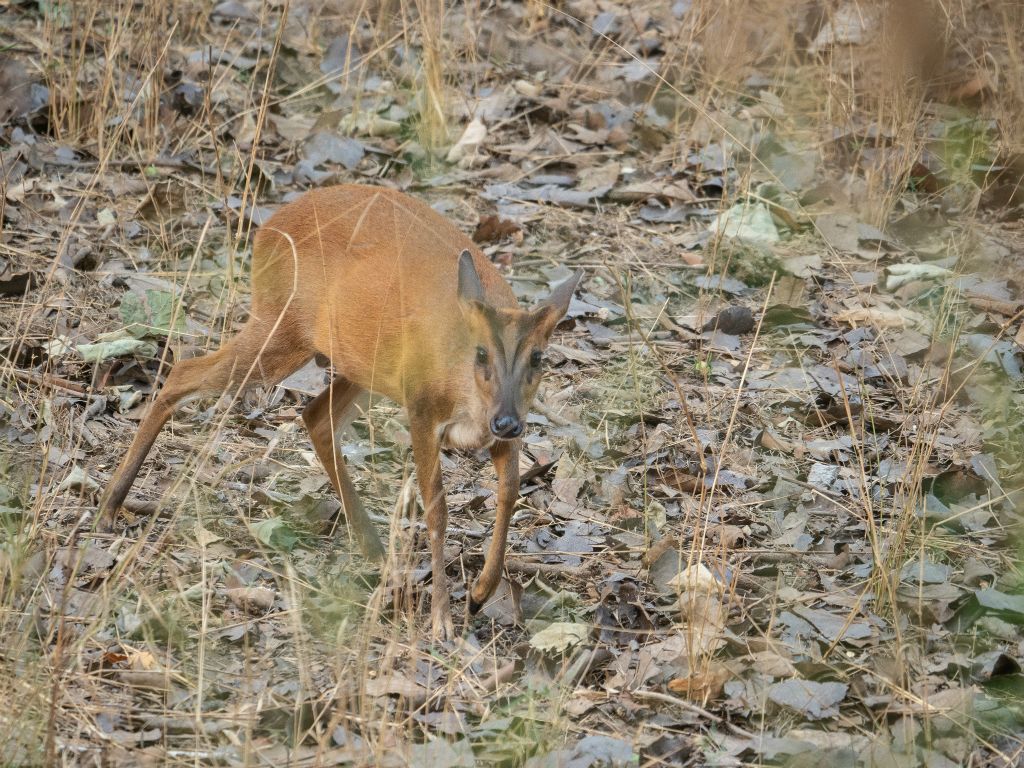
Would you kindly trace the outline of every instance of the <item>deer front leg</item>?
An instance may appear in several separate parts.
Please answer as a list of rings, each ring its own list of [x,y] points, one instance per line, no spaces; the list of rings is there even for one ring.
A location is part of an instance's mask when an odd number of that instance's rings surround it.
[[[435,427],[430,420],[411,416],[411,433],[414,458],[426,519],[431,556],[432,578],[431,613],[431,632],[433,640],[442,641],[454,636],[454,628],[449,603],[449,595],[444,556],[444,546],[447,523],[447,510],[441,472],[439,439]],[[420,410],[414,407],[410,411]]]
[[[499,440],[492,445],[490,452],[498,479],[498,495],[496,519],[490,547],[486,557],[484,566],[469,595],[469,613],[474,615],[493,594],[500,580],[504,565],[507,537],[510,521],[519,492],[519,440]]]

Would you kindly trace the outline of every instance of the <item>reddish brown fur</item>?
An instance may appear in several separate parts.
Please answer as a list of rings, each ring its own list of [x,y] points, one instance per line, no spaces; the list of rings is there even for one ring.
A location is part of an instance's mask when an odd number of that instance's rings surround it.
[[[512,291],[500,274],[460,230],[424,203],[384,188],[348,185],[313,191],[278,211],[256,235],[253,248],[251,318],[218,352],[176,364],[100,501],[99,526],[108,530],[161,427],[183,399],[277,382],[319,353],[331,359],[339,375],[331,387],[312,401],[303,415],[316,451],[344,505],[346,517],[363,551],[372,558],[384,555],[383,546],[357,496],[334,437],[351,401],[364,389],[387,395],[408,408],[417,473],[430,532],[433,572],[432,628],[436,637],[452,632],[443,557],[443,535],[447,519],[438,450],[443,442],[466,448],[489,448],[499,476],[499,509],[492,543],[483,571],[470,595],[472,609],[488,598],[500,580],[508,524],[518,491],[518,440],[495,439],[490,421],[501,414],[524,420],[541,376],[528,357],[543,346],[566,308],[578,274],[533,311],[519,309]],[[460,293],[463,275],[471,295]],[[481,364],[479,348],[486,348],[487,362]]]
[[[465,330],[455,315],[457,258],[462,249],[470,250],[489,303],[496,307],[516,307],[516,299],[505,280],[462,232],[424,203],[391,190],[359,186],[341,186],[311,192],[297,202],[281,209],[255,236],[252,273],[253,315],[269,323],[275,322],[295,285],[295,295],[281,321],[288,335],[306,350],[326,354],[351,382],[404,403],[408,389],[432,384],[428,378],[446,370],[454,354],[462,345]]]

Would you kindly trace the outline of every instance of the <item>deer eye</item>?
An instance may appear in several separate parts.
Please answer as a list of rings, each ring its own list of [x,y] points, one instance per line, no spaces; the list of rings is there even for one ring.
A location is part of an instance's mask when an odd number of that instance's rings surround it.
[[[531,353],[529,363],[534,368],[539,368],[542,362],[542,352],[539,350],[535,350]]]
[[[489,360],[488,351],[483,347],[479,345],[476,349],[476,363],[480,365],[486,365]]]

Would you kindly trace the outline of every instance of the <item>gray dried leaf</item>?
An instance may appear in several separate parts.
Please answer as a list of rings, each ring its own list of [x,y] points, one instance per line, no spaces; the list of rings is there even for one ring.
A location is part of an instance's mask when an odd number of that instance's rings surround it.
[[[565,768],[626,768],[635,764],[633,748],[631,743],[626,740],[603,735],[589,735],[580,740],[573,749],[569,760],[564,764]]]
[[[906,563],[900,571],[900,580],[904,582],[928,584],[937,584],[947,582],[952,573],[952,568],[945,564],[937,563],[927,558],[923,560],[916,560]]]
[[[414,744],[410,754],[410,768],[435,768],[439,766],[451,766],[451,768],[474,768],[477,764],[471,743],[467,738],[453,743],[443,738],[438,738],[423,744]]]
[[[257,64],[256,59],[248,57],[214,46],[206,46],[189,54],[187,60],[189,65],[201,67],[208,67],[219,64],[223,64],[244,71],[251,69]]]
[[[363,54],[352,42],[350,37],[346,32],[330,41],[320,65],[320,71],[326,75],[343,77],[352,71],[363,59]],[[329,83],[328,86],[335,86],[339,92],[342,87],[337,83]]]
[[[1024,616],[1024,595],[1009,594],[990,588],[976,591],[974,597],[982,608],[1003,613]]]
[[[301,156],[314,166],[330,163],[343,165],[348,171],[357,168],[365,153],[365,149],[362,143],[352,138],[339,136],[330,132],[322,131],[314,134],[309,138],[300,151]]]
[[[730,294],[739,295],[747,292],[749,288],[746,284],[737,279],[729,277],[723,277],[717,274],[712,276],[700,275],[694,279],[694,284],[703,290],[712,292],[719,291]]]
[[[235,20],[254,21],[258,20],[257,14],[251,9],[242,3],[235,0],[226,0],[217,4],[211,12],[211,16],[226,20]]]
[[[773,684],[768,690],[768,698],[775,703],[796,711],[808,718],[814,720],[833,717],[839,714],[839,704],[846,696],[848,689],[846,684],[834,682],[821,683],[809,680],[794,679]]]
[[[845,615],[840,616],[824,610],[810,608],[802,606],[795,606],[792,611],[810,623],[824,639],[830,642],[835,642],[841,640],[861,640],[870,637],[872,633],[871,627],[867,622],[851,620]]]

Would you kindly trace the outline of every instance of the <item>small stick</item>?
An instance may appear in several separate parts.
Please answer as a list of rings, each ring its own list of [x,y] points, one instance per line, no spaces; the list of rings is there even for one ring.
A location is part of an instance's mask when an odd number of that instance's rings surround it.
[[[599,565],[594,562],[579,566],[575,566],[559,563],[546,563],[526,562],[517,560],[511,556],[515,553],[511,553],[505,564],[508,571],[526,575],[549,574],[565,574],[576,575],[596,570]]]
[[[33,372],[14,369],[13,373],[15,377],[23,381],[41,386],[49,386],[57,389],[61,389],[76,394],[86,396],[91,393],[91,389],[87,388],[68,380],[48,374],[40,374]]]
[[[536,399],[533,407],[536,412],[548,419],[548,421],[557,426],[568,426],[572,423],[554,411],[545,403],[538,399]]]
[[[654,691],[634,690],[628,692],[631,697],[656,701],[670,705],[676,706],[699,716],[708,719],[717,724],[722,725],[741,737],[753,739],[754,735],[748,731],[701,707],[691,702],[671,695]]]
[[[501,684],[509,682],[516,676],[516,661],[510,661],[491,674],[479,681],[478,686],[486,693],[494,693]]]

